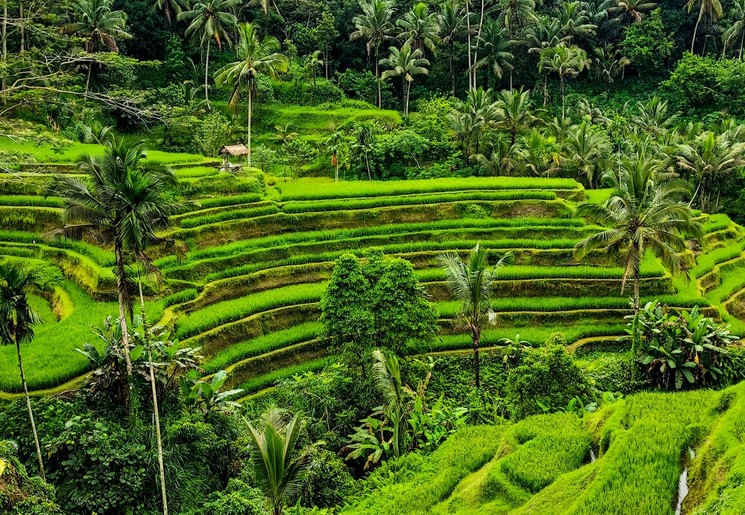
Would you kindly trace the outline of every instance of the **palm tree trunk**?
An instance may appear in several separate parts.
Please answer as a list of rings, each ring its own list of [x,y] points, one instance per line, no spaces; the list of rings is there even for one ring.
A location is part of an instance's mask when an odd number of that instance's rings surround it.
[[[450,41],[450,46],[449,67],[450,71],[451,81],[452,96],[455,97],[456,95],[456,80],[454,70],[454,43],[452,39]]]
[[[471,36],[470,13],[469,8],[470,0],[465,0],[466,13],[467,31],[467,44],[468,64],[468,68],[469,90],[470,91],[475,89],[475,85],[473,84],[471,70],[473,63],[472,64],[471,43]]]
[[[477,69],[476,64],[478,61],[478,42],[474,49],[474,54],[473,59],[474,67],[471,72],[473,75],[473,87],[475,90],[477,83]],[[477,35],[476,34],[477,43],[480,38],[482,30],[485,12],[485,0],[481,0],[481,9]]]
[[[205,80],[204,84],[205,94],[205,100],[209,106],[208,85],[209,63],[211,41],[208,37],[208,43],[206,52],[205,67]]]
[[[639,268],[639,264],[637,264],[634,271],[633,284],[634,289],[633,296],[633,306],[634,314],[637,315],[640,310],[640,285]]]
[[[2,61],[3,65],[7,64],[7,29],[8,7],[8,1],[6,0],[4,2],[2,29]],[[7,99],[5,93],[7,86],[7,70],[4,66],[3,70],[2,82],[0,85],[1,90],[3,94],[2,99],[3,105],[7,105]]]
[[[543,106],[546,107],[548,99],[548,88],[547,84],[548,80],[548,73],[545,73],[544,76],[543,98]]]
[[[324,61],[325,73],[325,77],[328,81],[329,77],[329,68],[328,49],[328,45],[326,45],[324,49]]]
[[[561,77],[560,78],[560,90],[562,106],[562,123],[565,117],[565,95],[564,84],[564,80],[563,76]]]
[[[703,10],[703,3],[702,3],[694,30],[691,46],[690,52],[693,54],[694,53],[695,43],[699,26],[703,16],[704,11]]]
[[[85,91],[86,95],[89,91],[89,87],[91,78],[93,64],[92,60],[89,64],[86,82],[86,86]]]
[[[19,53],[23,54],[25,49],[25,32],[24,21],[23,4],[21,0],[19,0],[19,18],[20,44]]]
[[[381,109],[382,107],[382,98],[381,83],[379,73],[378,45],[376,45],[375,50],[375,74],[377,85],[377,92],[378,108]]]
[[[248,154],[247,158],[248,166],[251,167],[251,140],[252,118],[252,84],[249,83],[248,87],[248,91],[247,124],[247,140]]]
[[[509,90],[511,94],[513,91],[513,70],[514,69],[510,68],[509,79]]]
[[[156,384],[153,365],[152,352],[150,340],[148,336],[148,332],[143,290],[141,281],[138,277],[138,284],[140,300],[143,336],[147,350],[149,365],[149,371],[153,404],[153,409],[156,437],[160,478],[161,494],[164,515],[168,515],[167,494],[165,479],[165,475],[163,451],[158,402]]]
[[[474,352],[473,361],[475,380],[475,386],[478,390],[480,387],[480,357],[479,353],[480,341],[480,330],[474,327],[472,330],[473,332],[472,339],[473,337],[473,350]]]
[[[745,31],[744,29],[741,38],[739,50],[739,55],[738,57],[741,62],[743,58],[743,48],[745,41]]]
[[[129,335],[127,325],[125,307],[125,290],[126,286],[122,244],[117,236],[115,243],[116,272],[117,280],[117,286],[119,314],[119,320],[121,331],[121,339],[125,360],[127,375],[127,383],[124,389],[124,397],[123,401],[128,414],[131,413],[131,389],[132,363],[130,358],[129,339]]]
[[[364,155],[365,159],[368,178],[370,180],[372,180],[371,176],[371,172],[369,162],[367,151],[366,149],[364,152]]]
[[[20,338],[16,335],[15,339],[19,369],[27,407],[29,416],[30,423],[34,440],[41,479],[46,479],[45,474],[39,439],[37,431],[28,389],[23,365],[20,344]]]
[[[411,82],[404,79],[405,81],[405,95],[404,114],[407,118],[408,117],[409,111],[409,97],[411,86]]]

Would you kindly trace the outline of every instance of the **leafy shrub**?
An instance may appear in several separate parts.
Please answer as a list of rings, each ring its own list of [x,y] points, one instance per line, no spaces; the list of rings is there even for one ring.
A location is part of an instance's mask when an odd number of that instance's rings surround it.
[[[311,506],[323,508],[335,506],[344,503],[354,482],[348,468],[340,457],[328,450],[314,446],[310,448],[309,460],[310,460],[300,498],[300,503],[304,506]]]
[[[262,515],[266,513],[263,494],[259,489],[252,487],[237,479],[234,478],[229,480],[228,485],[226,489],[212,494],[209,499],[198,512],[203,515]]]
[[[574,397],[589,398],[591,394],[582,372],[574,362],[563,346],[553,345],[534,349],[530,348],[523,350],[518,359],[518,365],[509,371],[505,387],[507,403],[512,417],[518,419],[544,411],[541,405],[550,410],[564,409]]]
[[[638,364],[650,383],[657,388],[674,389],[692,388],[710,385],[730,380],[739,380],[741,375],[726,377],[725,371],[736,372],[724,367],[729,358],[726,347],[738,339],[725,324],[719,324],[701,314],[697,306],[689,312],[684,311],[680,314],[671,313],[657,301],[647,303],[637,316],[631,318],[628,330],[633,343],[633,350]]]
[[[63,431],[51,439],[47,445],[48,458],[47,462],[48,476],[57,485],[59,500],[65,510],[73,513],[88,512],[123,512],[136,509],[143,497],[149,459],[145,446],[137,442],[132,433],[115,422],[75,416],[66,423]]]
[[[0,440],[0,511],[7,515],[61,515],[62,512],[55,502],[55,495],[54,488],[38,477],[29,477],[25,468],[15,455],[17,446],[14,442]]]
[[[219,150],[227,143],[231,133],[232,126],[229,120],[218,111],[214,111],[202,119],[194,135],[194,147],[206,156],[213,157],[218,156]]]

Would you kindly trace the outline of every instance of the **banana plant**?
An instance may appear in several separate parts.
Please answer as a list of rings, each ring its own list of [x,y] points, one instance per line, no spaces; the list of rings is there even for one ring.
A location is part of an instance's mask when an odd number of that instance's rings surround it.
[[[211,413],[218,412],[227,411],[231,408],[239,407],[240,404],[230,399],[244,390],[236,389],[222,391],[222,388],[228,377],[226,371],[222,370],[217,373],[208,381],[198,379],[198,374],[196,370],[192,370],[184,376],[180,378],[180,383],[183,403],[191,410],[201,410],[207,418]]]

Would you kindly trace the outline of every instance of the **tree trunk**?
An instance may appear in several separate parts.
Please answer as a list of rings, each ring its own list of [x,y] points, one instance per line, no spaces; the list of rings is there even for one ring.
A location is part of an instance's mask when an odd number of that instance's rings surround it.
[[[473,87],[475,90],[477,83],[477,68],[476,64],[478,61],[478,42],[474,49],[473,61],[474,66],[471,73],[473,74]],[[485,12],[485,0],[481,0],[481,9],[479,22],[478,29],[476,37],[477,41],[479,41],[482,30]]]
[[[208,77],[210,49],[211,41],[208,37],[208,43],[206,52],[205,67],[205,80],[204,84],[205,94],[205,100],[209,107],[208,84]]]
[[[692,54],[694,53],[695,43],[699,26],[700,23],[703,16],[703,2],[697,20],[697,21],[695,25],[690,51]]]
[[[369,161],[367,153],[367,150],[365,150],[364,153],[368,178],[371,182],[372,178],[371,177],[371,172],[370,168]]]
[[[465,0],[466,13],[467,31],[467,43],[468,65],[469,92],[470,91],[476,88],[474,84],[473,85],[471,69],[473,64],[472,62],[471,45],[471,36],[470,13],[469,8],[470,0]]]
[[[543,107],[546,107],[548,99],[548,88],[547,84],[548,80],[548,73],[545,73],[544,76],[543,98]]]
[[[251,165],[251,140],[252,118],[252,84],[249,83],[248,88],[248,105],[247,109],[248,113],[247,120],[247,142],[248,152],[247,161],[249,168]]]
[[[743,48],[745,41],[745,30],[743,30],[743,32],[741,36],[741,38],[739,50],[739,60],[742,61],[743,57]]]
[[[153,365],[152,352],[148,331],[143,290],[141,281],[138,277],[138,283],[140,300],[142,324],[143,336],[148,355],[150,380],[153,403],[153,409],[156,437],[160,479],[161,495],[163,507],[163,514],[168,515],[167,493],[165,481],[165,475],[163,451],[159,412],[156,384]]]
[[[379,75],[379,60],[378,56],[379,52],[376,44],[375,51],[375,74],[377,85],[377,92],[378,108],[382,110],[382,98],[381,83]]]
[[[509,79],[509,90],[511,94],[513,91],[513,68],[510,68]]]
[[[455,97],[456,95],[456,80],[454,70],[454,43],[451,38],[450,45],[450,49],[449,66],[451,78],[451,82],[452,96]]]
[[[25,34],[24,19],[23,4],[21,0],[19,0],[19,22],[18,22],[20,34],[20,44],[19,53],[23,54],[25,49]]]
[[[117,287],[119,310],[119,320],[121,331],[121,337],[122,347],[124,352],[127,375],[126,383],[124,390],[124,397],[123,401],[127,414],[131,414],[131,387],[132,365],[130,357],[129,340],[129,335],[127,325],[125,307],[125,290],[126,286],[122,244],[117,236],[115,243],[116,272],[117,280]]]
[[[640,310],[640,287],[639,266],[638,262],[635,267],[633,281],[634,292],[633,293],[633,304],[634,314],[637,315]]]
[[[406,117],[408,117],[409,111],[409,97],[411,86],[411,82],[404,79],[405,81],[405,94],[404,115]]]
[[[475,378],[475,385],[478,390],[480,387],[480,357],[479,353],[480,341],[480,330],[473,328],[473,342],[474,360],[473,362]]]
[[[324,49],[324,61],[325,73],[325,77],[328,81],[329,77],[329,66],[328,49],[328,45],[326,45]]]
[[[22,359],[20,344],[20,338],[16,334],[15,339],[19,369],[29,416],[30,423],[33,435],[40,474],[42,479],[46,479],[39,439],[37,431],[28,389]]]
[[[8,7],[8,1],[6,0],[4,2],[2,29],[2,59],[3,65],[7,65],[7,29]],[[3,105],[7,105],[7,99],[5,93],[7,86],[7,69],[4,68],[3,72],[2,81],[0,87],[3,94],[2,99]]]
[[[89,88],[91,77],[93,64],[92,60],[89,64],[87,76],[86,83],[85,93],[87,94],[89,92]]]
[[[562,124],[565,117],[565,95],[564,84],[564,80],[563,76],[561,77],[560,78],[560,90],[562,106]]]

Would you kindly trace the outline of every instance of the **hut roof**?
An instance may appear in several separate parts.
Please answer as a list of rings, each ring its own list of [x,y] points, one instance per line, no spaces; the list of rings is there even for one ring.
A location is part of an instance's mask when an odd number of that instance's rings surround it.
[[[248,155],[248,149],[245,145],[241,144],[234,145],[227,145],[222,147],[219,154],[228,154],[235,157],[240,156]]]

